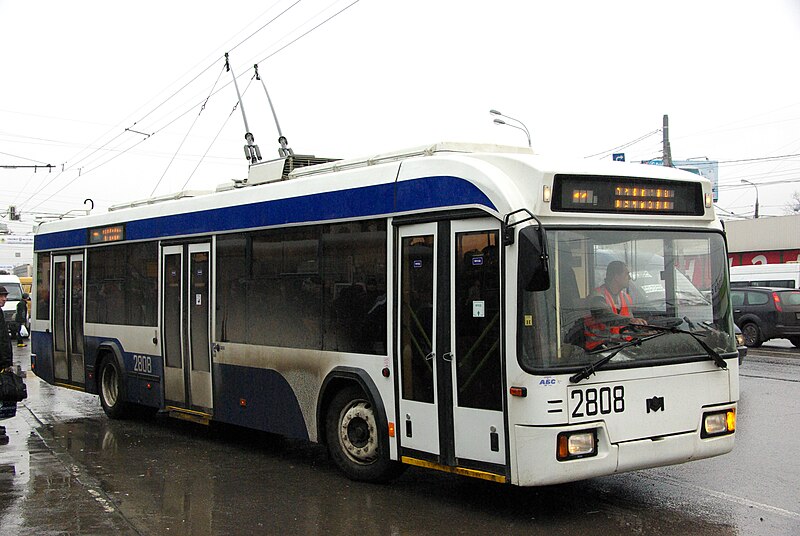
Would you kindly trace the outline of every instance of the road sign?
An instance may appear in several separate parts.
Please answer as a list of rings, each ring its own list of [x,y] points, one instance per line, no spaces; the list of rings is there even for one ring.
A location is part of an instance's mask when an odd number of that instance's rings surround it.
[[[623,153],[614,153],[612,156],[613,161],[617,161],[624,162],[625,160],[625,154]]]

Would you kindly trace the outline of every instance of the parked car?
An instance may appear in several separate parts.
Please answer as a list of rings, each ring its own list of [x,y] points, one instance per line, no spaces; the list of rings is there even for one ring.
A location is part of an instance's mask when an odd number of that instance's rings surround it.
[[[731,293],[735,323],[741,328],[747,347],[759,347],[765,341],[775,338],[788,338],[795,347],[800,347],[800,290],[772,287],[750,287],[744,288],[731,289]]]
[[[737,347],[739,365],[741,365],[747,353],[747,348],[744,336],[741,330],[738,325],[734,324],[734,329]]]

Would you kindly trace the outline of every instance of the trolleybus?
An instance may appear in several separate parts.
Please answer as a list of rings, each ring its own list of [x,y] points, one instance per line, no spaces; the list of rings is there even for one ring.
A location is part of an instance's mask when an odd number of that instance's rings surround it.
[[[549,159],[522,148],[444,143],[362,159],[330,161],[295,155],[250,166],[248,177],[208,193],[190,192],[114,207],[106,213],[43,223],[36,229],[31,370],[48,383],[96,394],[110,418],[157,411],[203,423],[218,421],[326,444],[334,463],[351,479],[385,481],[410,464],[520,486],[551,484],[717,456],[733,449],[738,388],[738,364],[730,303],[725,235],[711,204],[711,183],[695,174],[658,166]],[[630,313],[642,322],[623,321],[596,341],[596,293],[614,260],[628,268]]]

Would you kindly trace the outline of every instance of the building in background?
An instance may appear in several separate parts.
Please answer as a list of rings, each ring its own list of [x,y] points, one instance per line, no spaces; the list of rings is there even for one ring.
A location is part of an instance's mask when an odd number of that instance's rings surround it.
[[[22,265],[31,265],[33,261],[33,235],[28,235],[0,234],[0,270],[3,270],[10,274],[13,273],[15,268]]]
[[[701,176],[707,179],[711,182],[713,199],[714,203],[718,201],[718,161],[705,159],[695,159],[691,160],[672,160],[673,167],[688,171]],[[641,161],[642,164],[657,165],[663,165],[663,159],[653,159]]]
[[[729,262],[731,266],[758,264],[775,264],[791,262],[800,262],[800,214],[784,216],[742,220],[730,220],[725,222],[729,255]]]

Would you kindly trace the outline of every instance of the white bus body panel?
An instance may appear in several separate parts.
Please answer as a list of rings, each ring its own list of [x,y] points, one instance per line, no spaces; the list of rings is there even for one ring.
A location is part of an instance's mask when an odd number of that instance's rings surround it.
[[[785,263],[781,264],[766,264],[734,266],[730,267],[730,277],[731,283],[742,282],[747,282],[749,286],[773,286],[768,281],[791,281],[792,285],[786,288],[800,289],[800,263]]]

